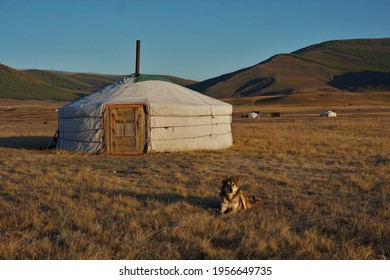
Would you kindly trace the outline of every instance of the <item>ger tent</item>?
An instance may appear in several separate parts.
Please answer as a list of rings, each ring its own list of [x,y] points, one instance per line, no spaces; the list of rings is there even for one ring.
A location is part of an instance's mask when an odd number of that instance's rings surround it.
[[[149,80],[136,82],[128,77],[121,81],[106,87],[92,94],[60,108],[58,115],[58,128],[57,149],[98,153],[105,152],[112,154],[136,154],[152,152],[158,152],[223,149],[231,146],[233,141],[231,128],[232,118],[232,106],[227,103],[217,100],[173,83],[159,80]]]
[[[319,116],[324,117],[336,117],[337,115],[335,112],[331,111],[327,111],[320,114],[322,115]]]

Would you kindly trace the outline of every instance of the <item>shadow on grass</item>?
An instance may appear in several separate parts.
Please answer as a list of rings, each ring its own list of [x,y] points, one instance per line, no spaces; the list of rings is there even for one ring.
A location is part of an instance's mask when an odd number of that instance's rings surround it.
[[[176,194],[171,193],[157,194],[143,194],[132,192],[134,191],[122,190],[109,191],[100,188],[93,190],[99,193],[106,195],[131,197],[144,202],[149,201],[154,201],[166,204],[168,204],[180,202],[184,202],[192,205],[198,208],[202,208],[210,211],[216,214],[219,214],[220,201],[218,198],[190,196],[184,196]],[[77,199],[77,193],[75,198]]]
[[[45,136],[20,136],[16,137],[6,137],[0,138],[0,147],[10,148],[27,149],[36,149],[41,150],[46,148],[52,138],[53,137]]]

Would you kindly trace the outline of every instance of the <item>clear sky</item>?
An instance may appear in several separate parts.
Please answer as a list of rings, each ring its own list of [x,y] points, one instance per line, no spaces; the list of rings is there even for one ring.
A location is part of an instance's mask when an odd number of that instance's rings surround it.
[[[173,75],[196,80],[203,80],[253,65],[279,53],[288,53],[308,45],[336,39],[369,38],[381,38],[390,37],[390,0],[220,0],[0,0],[0,62],[16,69],[39,69],[120,74],[130,74],[134,72],[135,58],[135,40],[141,39],[141,73]]]

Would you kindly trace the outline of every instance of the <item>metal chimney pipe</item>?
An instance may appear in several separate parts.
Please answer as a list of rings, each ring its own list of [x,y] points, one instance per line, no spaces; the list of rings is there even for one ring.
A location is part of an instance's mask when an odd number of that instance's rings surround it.
[[[140,75],[140,40],[137,40],[136,43],[136,60],[135,73],[135,77],[139,77]]]

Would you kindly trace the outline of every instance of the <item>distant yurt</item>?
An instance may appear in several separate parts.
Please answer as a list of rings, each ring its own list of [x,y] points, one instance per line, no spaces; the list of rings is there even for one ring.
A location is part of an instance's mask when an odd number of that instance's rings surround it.
[[[336,117],[337,115],[335,112],[331,111],[327,111],[320,114],[322,115],[319,116],[324,117]]]
[[[259,111],[255,112],[254,111],[247,113],[246,111],[242,116],[242,118],[249,118],[251,119],[258,118],[260,117],[260,113]]]
[[[138,154],[154,152],[162,152],[224,149],[232,145],[232,105],[204,95],[184,87],[166,81],[156,80],[139,81],[143,79],[127,78],[121,81],[99,90],[92,94],[60,108],[58,114],[58,126],[57,149],[98,153],[105,152],[111,154]]]

